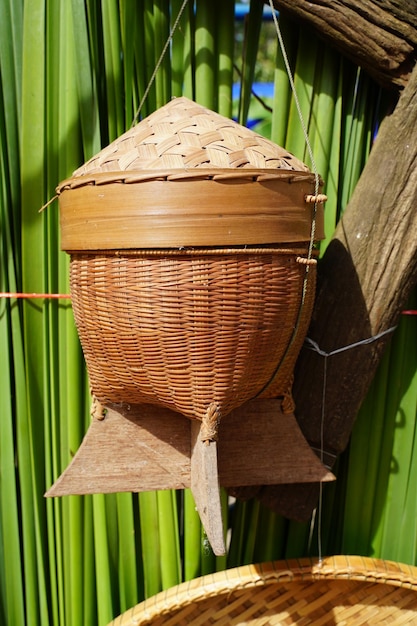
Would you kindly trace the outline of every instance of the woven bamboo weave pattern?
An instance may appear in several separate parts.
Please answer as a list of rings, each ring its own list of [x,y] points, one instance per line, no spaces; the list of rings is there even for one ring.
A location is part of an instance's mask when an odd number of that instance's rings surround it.
[[[266,168],[305,171],[309,169],[299,160],[287,151],[248,129],[183,97],[173,100],[146,118],[99,153],[75,172],[73,176],[81,176],[97,172],[115,172],[128,170],[202,168],[210,167],[229,168]]]
[[[165,406],[192,418],[203,418],[211,402],[217,403],[223,416],[258,394],[273,380],[277,366],[282,361],[297,322],[305,269],[297,260],[296,250],[249,250],[199,251],[193,254],[152,252],[95,255],[93,265],[90,255],[75,254],[71,261],[71,278],[74,312],[94,393],[101,402],[151,403]],[[279,369],[279,380],[274,381],[273,391],[275,396],[286,395],[291,379],[294,357],[299,350],[303,335],[299,334],[285,365]],[[303,309],[301,324],[304,329],[310,314],[312,298]]]
[[[307,559],[269,563],[241,567],[193,580],[162,592],[127,611],[112,622],[112,626],[187,626],[200,626],[214,624],[221,626],[313,625],[320,626],[412,625],[417,623],[417,568],[397,563],[352,556],[347,557],[339,556],[324,559],[321,565]]]

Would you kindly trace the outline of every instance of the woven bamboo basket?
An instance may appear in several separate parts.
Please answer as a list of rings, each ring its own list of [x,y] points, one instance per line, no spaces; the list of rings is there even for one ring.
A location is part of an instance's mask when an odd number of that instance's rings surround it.
[[[417,624],[417,568],[398,563],[353,556],[339,556],[325,559],[319,564],[308,559],[284,561],[239,567],[199,578],[161,592],[122,614],[112,622],[110,626],[180,626],[184,625],[201,626],[209,624],[228,626],[272,626],[297,624],[320,626],[347,625],[351,626],[382,625],[408,625]]]
[[[147,403],[163,406],[201,421],[210,416],[212,424],[248,400],[258,396],[291,398],[291,374],[309,322],[314,295],[315,271],[314,260],[306,258],[312,230],[313,206],[318,207],[315,225],[316,240],[323,237],[322,205],[317,205],[314,176],[303,163],[276,145],[249,130],[186,99],[181,97],[167,104],[111,144],[59,186],[62,248],[71,254],[71,290],[74,313],[88,369],[93,395],[102,403]]]

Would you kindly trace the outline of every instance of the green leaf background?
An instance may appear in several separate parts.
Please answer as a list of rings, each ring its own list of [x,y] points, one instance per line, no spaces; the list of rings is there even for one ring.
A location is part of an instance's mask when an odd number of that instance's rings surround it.
[[[183,8],[180,21],[139,112],[141,118],[181,94],[227,116],[235,115],[243,125],[257,119],[256,129],[309,163],[304,138],[281,54],[262,15],[262,2],[251,0],[244,23],[236,22],[234,0],[190,1],[183,7],[183,0],[0,0],[0,288],[2,292],[68,293],[68,257],[60,250],[57,202],[38,212],[54,196],[56,184],[132,125],[179,11]],[[213,557],[188,491],[65,497],[45,500],[43,494],[69,463],[88,427],[90,398],[84,363],[68,300],[23,300],[0,298],[0,625],[56,626],[103,625],[144,598],[181,581],[239,564],[317,553],[317,534],[308,547],[310,525],[287,521],[254,501],[230,503],[223,493],[224,516],[231,542],[227,557]],[[336,483],[325,488],[322,512],[322,543],[324,554],[354,553],[416,564],[416,423],[417,385],[416,318],[403,316],[356,422],[349,449],[339,458]],[[280,22],[299,100],[319,171],[326,181],[325,248],[366,162],[379,121],[386,115],[389,98],[366,75],[304,28],[280,15]],[[253,93],[266,46],[277,51],[267,57],[275,75],[272,98],[256,99]],[[240,82],[240,97],[233,101],[233,83]]]

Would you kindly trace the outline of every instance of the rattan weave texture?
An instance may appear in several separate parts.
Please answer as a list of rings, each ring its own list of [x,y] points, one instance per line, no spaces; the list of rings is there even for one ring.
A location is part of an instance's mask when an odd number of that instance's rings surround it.
[[[110,626],[206,626],[214,624],[218,626],[276,626],[280,625],[319,626],[417,625],[417,568],[397,563],[353,556],[338,556],[324,559],[321,565],[308,559],[274,562],[240,567],[193,580],[162,592],[127,611],[113,621]]]
[[[216,403],[225,415],[264,390],[272,380],[289,344],[298,318],[305,268],[298,262],[293,250],[277,252],[269,249],[191,253],[159,254],[155,257],[144,254],[96,255],[92,265],[90,255],[74,255],[71,262],[71,283],[73,307],[94,393],[103,404],[120,402],[160,404],[192,418],[203,419],[210,402]],[[301,339],[297,338],[267,395],[285,395],[289,390],[295,357],[299,350]],[[306,307],[300,323],[305,327],[310,307]]]

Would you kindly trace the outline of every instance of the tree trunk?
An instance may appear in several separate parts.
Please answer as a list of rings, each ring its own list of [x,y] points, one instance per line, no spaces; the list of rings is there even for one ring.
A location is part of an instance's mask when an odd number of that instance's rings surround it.
[[[275,7],[311,27],[321,37],[330,43],[343,54],[365,70],[382,86],[397,89],[405,86],[416,60],[417,42],[417,0],[274,0]]]
[[[308,347],[304,347],[297,364],[294,391],[297,419],[308,441],[317,451],[324,445],[324,458],[330,466],[347,445],[356,415],[373,378],[384,348],[392,333],[376,338],[380,334],[394,327],[417,279],[417,65],[394,111],[382,124],[368,162],[318,269],[319,284],[313,317],[308,336],[326,354],[372,338],[372,343],[361,344],[327,357]],[[258,495],[266,504],[290,517],[306,519],[316,504],[317,486],[297,488],[264,487]],[[325,381],[325,407],[322,402]],[[324,382],[325,367],[327,378]]]

